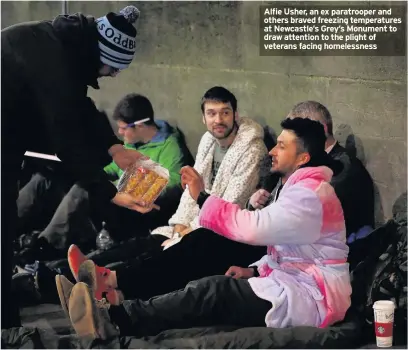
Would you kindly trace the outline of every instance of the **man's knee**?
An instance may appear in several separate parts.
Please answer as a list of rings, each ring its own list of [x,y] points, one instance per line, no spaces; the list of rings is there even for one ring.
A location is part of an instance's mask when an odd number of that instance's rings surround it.
[[[199,288],[205,290],[210,290],[210,289],[215,291],[221,288],[224,288],[225,285],[229,284],[231,277],[229,276],[220,275],[216,275],[214,276],[210,276],[206,277],[196,280],[192,281],[187,284],[186,289],[191,288]]]
[[[45,190],[49,188],[51,183],[51,180],[47,179],[47,177],[40,173],[35,173],[31,178],[29,182],[25,185],[25,188],[29,187],[33,189],[34,190],[43,189]]]
[[[73,198],[79,198],[88,199],[89,197],[88,191],[84,189],[85,188],[80,185],[81,184],[75,183],[70,189],[67,195],[71,196]]]

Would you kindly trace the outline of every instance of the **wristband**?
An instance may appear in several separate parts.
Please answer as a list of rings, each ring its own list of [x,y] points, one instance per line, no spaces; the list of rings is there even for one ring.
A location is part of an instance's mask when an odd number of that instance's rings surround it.
[[[255,267],[251,267],[254,271],[254,276],[252,277],[259,277],[258,267],[254,266]]]
[[[207,198],[211,195],[204,191],[201,191],[197,199],[197,203],[200,209],[201,209],[207,199]]]

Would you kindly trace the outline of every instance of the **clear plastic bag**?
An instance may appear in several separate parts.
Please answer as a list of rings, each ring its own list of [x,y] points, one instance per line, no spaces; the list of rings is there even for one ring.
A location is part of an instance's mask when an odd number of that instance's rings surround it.
[[[149,159],[150,160],[140,160],[133,165],[126,169],[119,180],[117,187],[119,192],[127,193],[137,200],[140,200],[144,202],[146,206],[151,206],[166,187],[169,181],[169,171],[157,163]]]

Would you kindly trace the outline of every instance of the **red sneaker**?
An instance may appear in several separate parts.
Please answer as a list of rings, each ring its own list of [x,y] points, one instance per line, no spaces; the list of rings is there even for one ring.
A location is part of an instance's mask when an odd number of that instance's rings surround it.
[[[119,292],[111,287],[107,286],[106,282],[107,278],[111,271],[108,269],[96,265],[84,255],[76,245],[71,245],[68,251],[68,261],[72,274],[77,282],[84,282],[90,286],[94,292],[94,295],[97,300],[101,300],[103,296],[103,293],[107,293],[105,297],[111,305],[119,305],[124,298]],[[80,267],[87,261],[86,267],[82,268],[82,272],[80,274]]]
[[[100,267],[95,264],[92,260],[85,260],[81,265],[79,269],[78,276],[79,282],[84,282],[90,287],[94,294],[94,296],[97,300],[101,300],[104,296],[112,305],[118,305],[120,302],[120,298],[117,291],[112,287],[108,285],[108,277],[111,272],[112,271],[104,267]]]
[[[87,260],[89,259],[81,252],[81,251],[75,244],[71,245],[68,251],[68,261],[70,269],[76,281],[79,282],[78,277],[79,267],[80,269],[81,264]]]

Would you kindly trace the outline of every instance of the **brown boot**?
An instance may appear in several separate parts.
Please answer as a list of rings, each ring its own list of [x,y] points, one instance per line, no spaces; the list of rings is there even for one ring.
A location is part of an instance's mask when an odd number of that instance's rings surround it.
[[[65,276],[61,275],[56,275],[55,278],[58,294],[61,304],[62,307],[68,317],[69,317],[68,305],[71,292],[74,286]]]
[[[92,291],[87,284],[80,282],[73,287],[69,301],[69,313],[72,325],[79,337],[84,338],[88,340],[101,339],[105,340],[119,335],[119,329],[111,321],[108,311],[110,304],[104,299],[99,301],[94,299]]]

